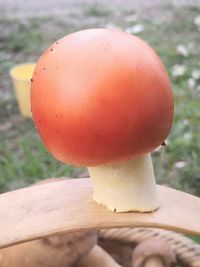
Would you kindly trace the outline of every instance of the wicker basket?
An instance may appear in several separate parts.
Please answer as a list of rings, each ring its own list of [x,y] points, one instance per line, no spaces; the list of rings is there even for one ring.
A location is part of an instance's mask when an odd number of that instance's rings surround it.
[[[121,266],[128,267],[133,266],[133,263],[131,261],[132,255],[135,247],[148,239],[152,241],[157,240],[164,243],[165,242],[169,244],[175,255],[175,262],[172,266],[181,266],[196,267],[200,267],[200,246],[198,245],[188,238],[180,234],[169,231],[157,229],[141,228],[124,228],[120,229],[100,230],[99,243]],[[163,263],[162,267],[163,266],[168,266]],[[148,266],[147,264],[142,266]]]
[[[67,234],[63,234],[58,236],[54,236],[17,245],[0,250],[0,267],[88,267],[166,267],[177,266],[200,267],[200,246],[182,235],[169,231],[145,228],[123,228],[119,229],[101,230],[98,235],[97,232],[84,232]]]

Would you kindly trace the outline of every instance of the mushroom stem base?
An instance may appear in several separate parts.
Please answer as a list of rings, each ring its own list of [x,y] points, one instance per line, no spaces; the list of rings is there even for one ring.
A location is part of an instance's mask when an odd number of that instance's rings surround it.
[[[146,154],[146,155],[134,158],[121,163],[110,164],[93,167],[88,168],[89,173],[93,181],[93,185],[94,189],[93,199],[98,203],[106,206],[109,210],[119,212],[127,212],[131,211],[148,212],[152,211],[156,209],[160,206],[160,202],[158,198],[156,185],[154,175],[153,167],[150,154]]]

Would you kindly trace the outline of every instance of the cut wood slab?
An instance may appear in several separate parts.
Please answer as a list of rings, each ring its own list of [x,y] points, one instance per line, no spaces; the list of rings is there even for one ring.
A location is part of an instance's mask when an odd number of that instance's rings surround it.
[[[92,181],[87,177],[82,179],[70,179],[26,188],[6,193],[0,195],[0,248],[36,239],[69,232],[81,231],[107,228],[128,227],[147,227],[160,228],[198,235],[200,235],[200,199],[192,195],[163,186],[158,186],[158,190],[161,198],[162,203],[160,209],[151,213],[139,213],[135,212],[129,213],[113,213],[107,210],[106,207],[96,204],[92,199]]]

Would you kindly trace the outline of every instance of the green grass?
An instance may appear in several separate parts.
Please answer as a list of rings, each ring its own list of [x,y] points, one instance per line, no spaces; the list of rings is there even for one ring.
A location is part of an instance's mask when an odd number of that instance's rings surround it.
[[[48,153],[42,144],[31,119],[23,119],[19,114],[8,73],[10,67],[18,63],[37,60],[40,54],[54,41],[71,32],[85,28],[102,27],[111,22],[123,29],[132,26],[134,22],[126,22],[125,18],[128,14],[122,12],[115,15],[115,11],[108,10],[102,6],[91,5],[83,8],[80,15],[64,17],[29,18],[23,21],[15,19],[1,18],[0,23],[1,27],[0,46],[0,78],[1,82],[0,93],[0,192],[2,192],[27,185],[44,178],[74,175],[75,169],[59,162]],[[200,35],[197,27],[193,22],[194,17],[198,15],[200,10],[196,9],[183,8],[170,10],[170,19],[166,18],[159,24],[153,19],[141,19],[134,23],[142,23],[145,30],[138,35],[152,45],[159,55],[167,68],[172,84],[175,102],[175,116],[173,129],[167,140],[167,146],[153,153],[153,158],[156,177],[159,183],[167,184],[171,186],[200,196],[200,91],[196,89],[200,83],[200,79],[196,79],[196,87],[191,90],[188,85],[188,80],[192,75],[193,69],[200,69],[199,55],[200,51]],[[186,66],[186,72],[181,76],[173,77],[172,72],[173,66],[177,64]],[[177,53],[176,47],[180,44],[190,47],[189,56],[185,57]],[[96,17],[96,20],[90,20],[89,17]],[[183,162],[182,166],[176,163]]]
[[[5,190],[9,190],[14,188],[28,185],[48,177],[55,177],[70,176],[72,173],[72,168],[69,166],[60,163],[53,158],[48,152],[42,144],[40,140],[36,134],[27,133],[28,134],[18,139],[13,148],[13,143],[11,147],[9,142],[5,142],[0,148],[2,157],[0,163],[1,167],[0,192]],[[2,177],[6,177],[6,179],[2,179]],[[12,149],[13,153],[10,152]]]
[[[190,9],[174,10],[171,19],[165,21],[158,25],[154,20],[141,20],[135,23],[142,23],[144,26],[144,31],[138,35],[147,41],[157,52],[163,61],[171,78],[175,101],[175,117],[173,129],[168,139],[168,145],[159,152],[155,152],[153,155],[156,177],[160,183],[167,183],[174,187],[199,195],[200,195],[200,162],[199,158],[200,146],[199,132],[200,128],[199,123],[200,117],[199,100],[200,102],[199,91],[188,89],[188,80],[191,76],[192,70],[200,68],[198,57],[200,52],[199,43],[199,33],[196,26],[193,22],[194,17],[198,14],[198,10]],[[59,163],[44,152],[45,150],[40,142],[33,125],[30,121],[21,119],[19,124],[15,125],[14,119],[18,111],[12,90],[12,86],[7,74],[10,67],[17,63],[29,61],[36,61],[41,53],[53,42],[65,35],[76,30],[82,29],[83,26],[76,23],[72,20],[58,17],[46,17],[42,18],[31,18],[24,21],[12,20],[5,18],[1,18],[1,24],[3,29],[0,39],[1,54],[0,55],[0,75],[5,87],[4,90],[10,93],[10,101],[0,100],[0,108],[1,116],[0,120],[1,130],[9,119],[11,126],[9,130],[1,133],[2,140],[0,146],[2,151],[0,165],[0,191],[7,190],[10,180],[21,179],[30,183],[37,179],[52,176],[57,176],[67,174],[70,167],[63,167],[63,164]],[[99,18],[98,23],[89,20],[87,25],[87,16],[98,16],[97,13],[103,14],[104,6],[100,7],[95,5],[90,5],[83,9],[83,14],[79,16],[85,16],[85,27],[102,27],[108,22],[113,21],[116,25],[120,25],[123,29],[134,24],[133,23],[122,20],[112,12],[107,13],[107,22],[103,19]],[[193,45],[193,49],[187,58],[177,54],[176,49],[178,44],[186,45],[189,43]],[[174,64],[183,64],[187,69],[185,74],[179,77],[174,77],[170,74]],[[177,168],[176,163],[181,161],[185,162],[186,166],[182,168]],[[16,143],[14,150],[12,143]],[[125,16],[122,12],[121,17]]]
[[[109,16],[111,14],[111,10],[109,9],[105,6],[101,5],[97,3],[92,3],[94,4],[87,5],[85,9],[84,8],[84,12],[86,16],[101,17]]]
[[[192,236],[187,236],[195,242],[200,244],[200,237]]]
[[[160,151],[153,154],[156,175],[159,183],[167,183],[174,187],[193,193],[200,195],[200,166],[199,162],[200,142],[199,136],[200,124],[199,91],[188,89],[188,80],[191,76],[192,70],[200,68],[198,57],[200,52],[199,43],[199,33],[196,26],[193,22],[194,17],[198,14],[198,10],[190,9],[174,10],[171,19],[165,21],[158,25],[155,21],[143,20],[136,22],[144,24],[144,31],[138,35],[153,46],[163,61],[167,69],[171,79],[175,100],[175,117],[173,129],[168,139],[168,146]],[[43,18],[31,18],[24,21],[12,20],[5,18],[1,18],[2,32],[0,39],[1,54],[0,55],[0,73],[6,92],[9,92],[11,97],[9,101],[0,100],[0,105],[1,119],[0,117],[1,129],[10,119],[11,127],[8,132],[2,132],[1,150],[4,152],[1,157],[0,182],[0,191],[7,190],[7,184],[10,180],[19,179],[23,179],[32,182],[39,177],[39,178],[57,175],[63,175],[63,165],[58,163],[56,164],[53,159],[49,159],[50,155],[45,154],[36,132],[32,123],[28,120],[21,120],[16,126],[13,119],[18,111],[12,90],[12,86],[7,74],[10,67],[17,63],[28,61],[36,61],[41,53],[53,42],[65,35],[76,30],[82,29],[83,26],[76,23],[72,20],[56,17],[45,17]],[[87,16],[103,14],[104,6],[100,7],[96,5],[91,5],[83,9],[83,14],[80,16],[84,16],[87,22]],[[178,44],[188,45],[188,43],[193,44],[193,49],[187,58],[177,54],[176,49]],[[107,22],[112,21],[123,28],[133,25],[133,23],[123,21],[113,13],[107,13]],[[174,64],[181,64],[187,67],[185,74],[179,77],[174,77],[170,74]],[[89,20],[85,27],[97,27],[96,22]],[[186,162],[186,166],[182,168],[176,168],[176,163],[181,161]],[[105,25],[106,21],[99,18],[98,24],[99,28]],[[11,144],[16,143],[17,139],[17,143],[14,150]],[[19,162],[19,157],[20,153],[24,155]],[[36,143],[32,149],[33,140]],[[200,83],[199,79],[196,84]],[[36,151],[33,155],[32,151]],[[40,160],[44,157],[44,161]]]

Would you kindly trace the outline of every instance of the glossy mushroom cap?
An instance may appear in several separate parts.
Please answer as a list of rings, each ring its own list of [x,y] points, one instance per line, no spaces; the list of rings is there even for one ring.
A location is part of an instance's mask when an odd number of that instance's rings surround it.
[[[31,95],[32,110],[35,124],[45,145],[58,160],[75,165],[92,166],[113,162],[148,153],[160,145],[166,138],[172,125],[173,115],[173,98],[169,80],[166,71],[159,58],[150,46],[137,37],[118,31],[103,29],[92,29],[78,32],[68,35],[55,43],[45,51],[37,64],[33,77]]]

